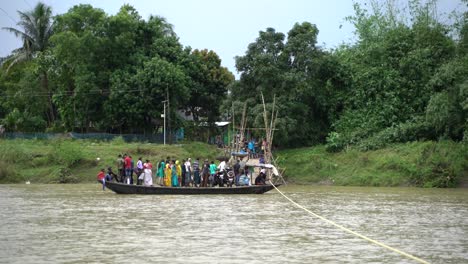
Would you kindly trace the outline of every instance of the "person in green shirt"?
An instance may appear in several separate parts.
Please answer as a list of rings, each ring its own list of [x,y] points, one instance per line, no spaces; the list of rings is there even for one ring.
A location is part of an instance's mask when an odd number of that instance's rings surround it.
[[[164,160],[161,160],[158,165],[157,168],[157,174],[156,172],[157,180],[157,184],[160,184],[158,185],[163,186],[163,180],[164,174],[165,164]]]
[[[211,161],[210,168],[209,166],[210,172],[210,177],[209,179],[210,185],[212,188],[214,184],[214,180],[216,172],[217,167],[214,163],[214,161]]]

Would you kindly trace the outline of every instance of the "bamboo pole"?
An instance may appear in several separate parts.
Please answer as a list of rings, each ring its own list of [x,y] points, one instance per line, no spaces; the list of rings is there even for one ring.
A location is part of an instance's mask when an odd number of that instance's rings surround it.
[[[235,143],[236,139],[235,126],[235,118],[234,103],[232,103],[232,123],[233,127],[232,132],[232,144],[230,144],[231,146],[231,152],[235,151]]]
[[[270,139],[272,142],[272,131],[271,129],[273,128],[274,118],[275,111],[276,99],[276,95],[274,95],[273,105],[272,108],[270,124],[270,132],[269,130],[270,135]]]
[[[276,112],[275,118],[275,122],[274,120],[273,126],[271,130],[271,140],[273,143],[274,133],[275,129],[276,131],[276,122],[278,115],[278,109]]]
[[[270,145],[270,133],[268,125],[268,118],[267,113],[266,106],[263,93],[261,93],[262,103],[263,103],[264,113],[263,112],[265,126],[266,134],[266,139],[267,145],[265,146],[264,155],[265,161],[266,163],[270,163],[270,153],[269,149]]]

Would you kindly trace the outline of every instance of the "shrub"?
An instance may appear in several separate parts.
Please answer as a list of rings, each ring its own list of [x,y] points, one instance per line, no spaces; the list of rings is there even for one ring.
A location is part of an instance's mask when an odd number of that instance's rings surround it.
[[[119,137],[114,137],[116,138],[112,139],[111,143],[117,145],[122,145],[126,143],[123,137],[121,136],[117,136]]]
[[[337,152],[341,151],[344,147],[346,142],[341,137],[339,133],[335,132],[330,132],[327,137],[326,140],[326,150],[329,152]]]
[[[356,144],[359,149],[365,151],[370,150],[374,150],[382,148],[392,143],[401,143],[414,141],[421,140],[434,139],[435,135],[428,124],[420,118],[414,118],[416,119],[407,122],[401,123],[395,126],[387,128],[381,131],[376,133],[368,138],[362,140]]]
[[[454,143],[449,141],[447,142],[428,143],[423,149],[417,161],[417,165],[419,169],[418,173],[411,174],[411,180],[414,185],[425,187],[456,187],[459,182],[466,173],[468,169],[466,162],[468,158],[468,149],[466,145],[461,145],[458,147]]]
[[[1,160],[0,161],[0,182],[5,182],[3,181],[8,180],[8,182],[17,182],[21,180],[17,178],[17,174],[15,170],[7,163]]]
[[[53,163],[62,165],[68,167],[74,166],[79,162],[84,159],[85,156],[83,151],[77,145],[70,141],[57,140],[53,143],[55,150],[49,154],[49,162],[53,164]]]
[[[16,144],[13,144],[9,141],[4,141],[0,146],[0,160],[10,164],[19,163],[27,164],[31,161],[33,157],[31,152],[26,148],[25,148],[23,144],[18,144],[18,142],[23,142],[21,141],[16,141]]]
[[[58,182],[61,183],[76,183],[78,182],[78,178],[73,175],[72,174],[69,168],[63,167],[59,167],[54,173],[58,179]]]

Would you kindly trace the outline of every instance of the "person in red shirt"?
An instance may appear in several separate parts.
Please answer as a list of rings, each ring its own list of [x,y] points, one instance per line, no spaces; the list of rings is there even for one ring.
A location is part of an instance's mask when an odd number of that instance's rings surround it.
[[[103,187],[103,191],[105,188],[105,170],[103,169],[101,169],[99,173],[97,175],[97,180],[102,183]]]
[[[127,155],[126,154],[124,159],[125,175],[125,179],[124,183],[130,184],[130,179],[132,171],[131,167],[132,159]]]

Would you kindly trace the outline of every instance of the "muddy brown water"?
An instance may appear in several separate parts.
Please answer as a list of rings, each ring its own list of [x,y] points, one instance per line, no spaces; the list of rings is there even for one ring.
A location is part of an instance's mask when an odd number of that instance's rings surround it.
[[[58,185],[0,185],[0,263],[250,263],[416,263],[415,261],[344,232],[294,206],[274,190],[262,195],[228,196],[156,196],[118,195],[108,191],[103,192],[98,184]],[[316,213],[355,231],[432,263],[468,263],[468,189],[365,188],[349,187],[281,186],[281,190],[292,199]]]

